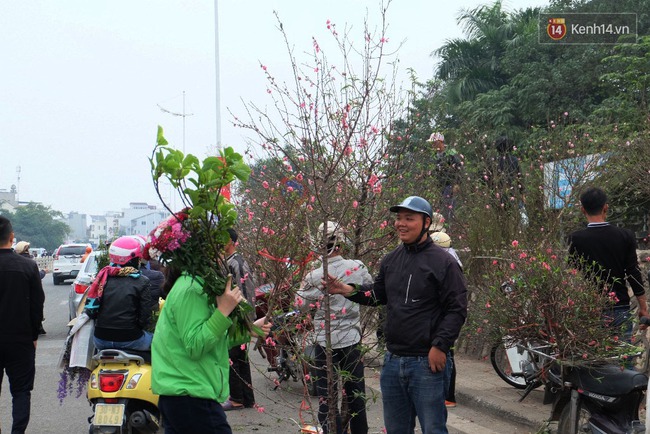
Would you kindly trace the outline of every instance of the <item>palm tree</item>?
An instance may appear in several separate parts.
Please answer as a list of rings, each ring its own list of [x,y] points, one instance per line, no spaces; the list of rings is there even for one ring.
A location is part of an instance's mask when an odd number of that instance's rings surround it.
[[[525,13],[509,14],[503,9],[501,0],[497,0],[492,6],[483,5],[471,10],[462,10],[458,18],[458,23],[462,26],[467,39],[450,39],[440,48],[431,53],[441,59],[436,75],[440,79],[446,82],[446,92],[450,103],[458,103],[474,99],[477,95],[498,88],[507,82],[507,75],[503,70],[501,64],[502,59],[508,47],[518,41],[521,36],[522,20],[529,21],[532,13]]]

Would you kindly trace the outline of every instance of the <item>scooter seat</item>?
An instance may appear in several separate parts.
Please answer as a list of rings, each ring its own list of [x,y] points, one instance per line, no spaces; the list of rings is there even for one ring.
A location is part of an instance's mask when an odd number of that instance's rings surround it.
[[[600,366],[594,366],[574,368],[568,373],[566,380],[570,382],[576,387],[595,393],[611,396],[620,396],[625,395],[635,390],[646,390],[648,383],[648,377],[640,372],[628,369],[621,370],[620,366],[612,365],[604,365]]]

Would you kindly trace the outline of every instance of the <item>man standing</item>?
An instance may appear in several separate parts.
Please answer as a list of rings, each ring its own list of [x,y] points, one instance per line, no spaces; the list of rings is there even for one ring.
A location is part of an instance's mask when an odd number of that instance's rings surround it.
[[[456,198],[460,191],[460,175],[462,166],[460,160],[456,154],[455,150],[448,150],[445,145],[443,133],[436,132],[431,135],[427,142],[432,143],[436,152],[435,163],[437,180],[440,185],[441,202],[440,206],[442,214],[448,224],[451,224],[457,204]]]
[[[335,366],[335,372],[340,373],[343,380],[343,396],[350,414],[349,429],[350,434],[368,434],[368,425],[365,405],[366,401],[364,366],[362,361],[360,311],[359,305],[339,294],[327,295],[322,291],[323,265],[306,275],[296,298],[297,304],[304,311],[314,311],[313,320],[317,344],[315,350],[315,368],[316,385],[319,402],[318,418],[324,434],[347,433],[348,429],[344,427],[340,411],[336,409],[336,431],[329,426],[328,417],[330,406],[337,404],[328,402],[328,384],[326,360],[327,338],[324,326],[326,316],[330,315],[330,337],[332,360]],[[328,269],[329,274],[348,284],[372,284],[372,279],[365,266],[361,261],[343,258],[342,254],[348,240],[338,222],[328,221],[325,227],[322,223],[318,229],[319,238],[326,231],[326,242]],[[324,297],[329,297],[330,311],[326,311]]]
[[[35,374],[35,351],[41,323],[43,318],[44,294],[37,264],[33,261],[17,254],[11,249],[14,234],[11,223],[7,218],[0,216],[0,384],[6,370],[13,404],[12,417],[13,421],[11,434],[20,434],[25,432],[30,418],[30,404]]]
[[[595,280],[601,288],[614,296],[615,306],[608,312],[604,313],[605,318],[612,327],[623,327],[624,334],[629,338],[632,330],[632,324],[630,320],[630,298],[627,287],[626,282],[630,285],[639,305],[638,313],[639,317],[648,316],[648,309],[642,275],[640,270],[636,251],[637,247],[635,236],[631,231],[613,226],[606,222],[606,216],[608,209],[607,194],[599,188],[590,187],[580,196],[581,210],[588,222],[587,228],[572,233],[569,237],[569,252],[572,258],[573,265],[582,270],[588,278]]]
[[[244,345],[232,347],[229,351],[229,356],[231,361],[229,381],[230,391],[230,399],[221,405],[225,411],[246,408],[251,408],[255,406],[255,399],[252,384],[250,362],[248,356],[247,347],[244,343]],[[225,247],[225,253],[230,271],[233,276],[233,283],[239,287],[243,295],[253,305],[253,312],[251,315],[255,316],[255,285],[253,276],[249,266],[245,260],[236,250],[236,246],[238,239],[238,235],[236,231],[229,227],[230,240]]]
[[[330,275],[326,282],[331,293],[341,294],[360,304],[386,304],[387,310],[384,332],[387,348],[380,380],[385,424],[387,434],[413,434],[417,415],[422,434],[447,434],[445,402],[452,362],[450,350],[458,336],[467,314],[467,289],[463,274],[456,260],[445,251],[435,246],[428,234],[432,219],[432,210],[429,202],[419,196],[410,196],[398,205],[391,207],[390,211],[397,214],[394,226],[402,244],[382,259],[379,272],[373,284],[355,285],[346,284]]]

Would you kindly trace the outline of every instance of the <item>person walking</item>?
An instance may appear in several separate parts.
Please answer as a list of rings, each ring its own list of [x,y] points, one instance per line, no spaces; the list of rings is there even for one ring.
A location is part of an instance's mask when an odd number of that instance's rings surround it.
[[[30,243],[26,241],[19,241],[14,248],[15,252],[24,257],[35,261],[33,256],[30,252]],[[39,269],[39,275],[42,280],[47,273],[47,269]],[[43,335],[47,334],[44,327],[42,322],[39,328],[39,335]],[[43,317],[43,322],[45,319]]]
[[[152,346],[152,389],[159,397],[159,406],[164,420],[166,434],[233,434],[221,404],[229,397],[229,365],[228,348],[242,343],[233,341],[236,337],[229,332],[233,320],[229,317],[244,299],[242,292],[229,278],[222,293],[210,301],[204,288],[205,278],[191,274],[199,260],[215,266],[216,257],[211,252],[208,242],[222,235],[215,225],[206,225],[210,228],[204,232],[189,233],[188,228],[202,229],[206,226],[189,222],[189,215],[181,211],[162,223],[152,234],[150,251],[155,248],[160,254],[167,271],[166,287],[171,285],[157,323]],[[254,324],[265,336],[270,331],[271,323],[260,317]]]
[[[569,250],[572,264],[589,278],[594,280],[601,288],[613,294],[615,298],[615,305],[603,314],[607,325],[613,328],[618,327],[628,339],[632,336],[632,327],[630,305],[630,297],[626,283],[629,285],[638,303],[638,317],[648,317],[647,299],[637,256],[637,241],[632,231],[611,225],[606,219],[609,208],[607,195],[601,188],[590,187],[580,195],[581,210],[588,222],[587,228],[571,233],[568,238]]]
[[[436,170],[436,179],[439,184],[441,197],[440,210],[447,224],[450,226],[455,216],[455,210],[458,204],[457,198],[460,191],[460,179],[462,164],[455,151],[447,149],[443,133],[436,132],[431,134],[427,142],[432,144],[436,153],[434,162]]]
[[[95,320],[94,337],[94,343],[97,349],[121,349],[146,351],[150,349],[153,336],[151,332],[147,331],[151,320],[152,308],[149,279],[141,274],[139,268],[144,248],[140,241],[130,236],[122,236],[111,243],[108,252],[111,264],[100,270],[88,291],[88,297],[83,311],[91,318]]]
[[[368,305],[385,304],[387,309],[384,333],[387,347],[380,379],[386,434],[410,434],[414,432],[416,416],[423,434],[445,434],[447,417],[445,402],[451,367],[451,356],[449,352],[459,334],[467,315],[467,289],[463,274],[456,260],[434,244],[428,233],[432,218],[432,208],[428,201],[418,196],[411,196],[389,210],[397,214],[394,225],[402,244],[383,258],[378,274],[372,284],[350,285],[330,275],[323,282],[332,294],[341,294],[355,302]]]
[[[222,404],[223,409],[227,411],[245,408],[252,408],[256,405],[252,384],[251,371],[247,344],[233,346],[229,351],[230,367],[229,385],[230,389],[230,398]],[[237,250],[238,234],[234,229],[228,228],[230,239],[224,249],[228,265],[233,277],[233,281],[240,289],[245,299],[255,307],[255,283],[253,275],[247,262]],[[255,310],[253,309],[250,316],[250,320],[255,320]]]
[[[32,260],[15,253],[11,248],[14,234],[10,220],[0,215],[0,385],[6,371],[9,382],[12,399],[12,434],[21,434],[25,432],[30,419],[31,393],[34,385],[35,371],[35,356],[39,331],[43,317],[43,310],[45,297],[37,264]]]
[[[341,373],[344,392],[343,396],[347,403],[348,412],[351,416],[349,427],[349,434],[368,434],[368,426],[366,410],[364,368],[361,350],[361,330],[359,305],[338,294],[329,295],[330,312],[326,311],[323,299],[328,296],[322,289],[324,271],[321,265],[305,277],[296,297],[296,303],[302,311],[314,311],[315,337],[317,344],[315,350],[315,368],[316,388],[319,401],[318,417],[324,434],[333,432],[328,422],[330,404],[328,400],[328,384],[326,360],[327,345],[325,328],[319,325],[324,324],[326,316],[330,316],[330,328],[332,360],[337,373]],[[348,284],[372,284],[372,279],[362,261],[345,259],[342,255],[347,239],[338,222],[328,221],[325,227],[322,223],[318,229],[319,238],[325,230],[328,268],[329,274]],[[343,423],[337,404],[336,415],[336,433],[340,434],[348,432]]]

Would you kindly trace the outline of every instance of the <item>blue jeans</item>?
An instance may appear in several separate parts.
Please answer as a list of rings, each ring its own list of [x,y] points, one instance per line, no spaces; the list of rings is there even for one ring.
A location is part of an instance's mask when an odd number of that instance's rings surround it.
[[[451,355],[447,354],[446,366],[444,371],[435,373],[431,371],[427,356],[411,357],[403,357],[394,355],[387,351],[385,355],[383,368],[381,372],[380,383],[382,395],[385,425],[387,434],[413,434],[415,426],[415,417],[417,416],[423,434],[444,434],[448,433],[446,426],[447,414],[445,400],[450,378],[452,359]]]
[[[127,350],[150,351],[153,334],[143,330],[143,336],[138,339],[131,341],[111,341],[100,339],[94,336],[94,342],[95,346],[98,350],[109,349],[122,349]]]

